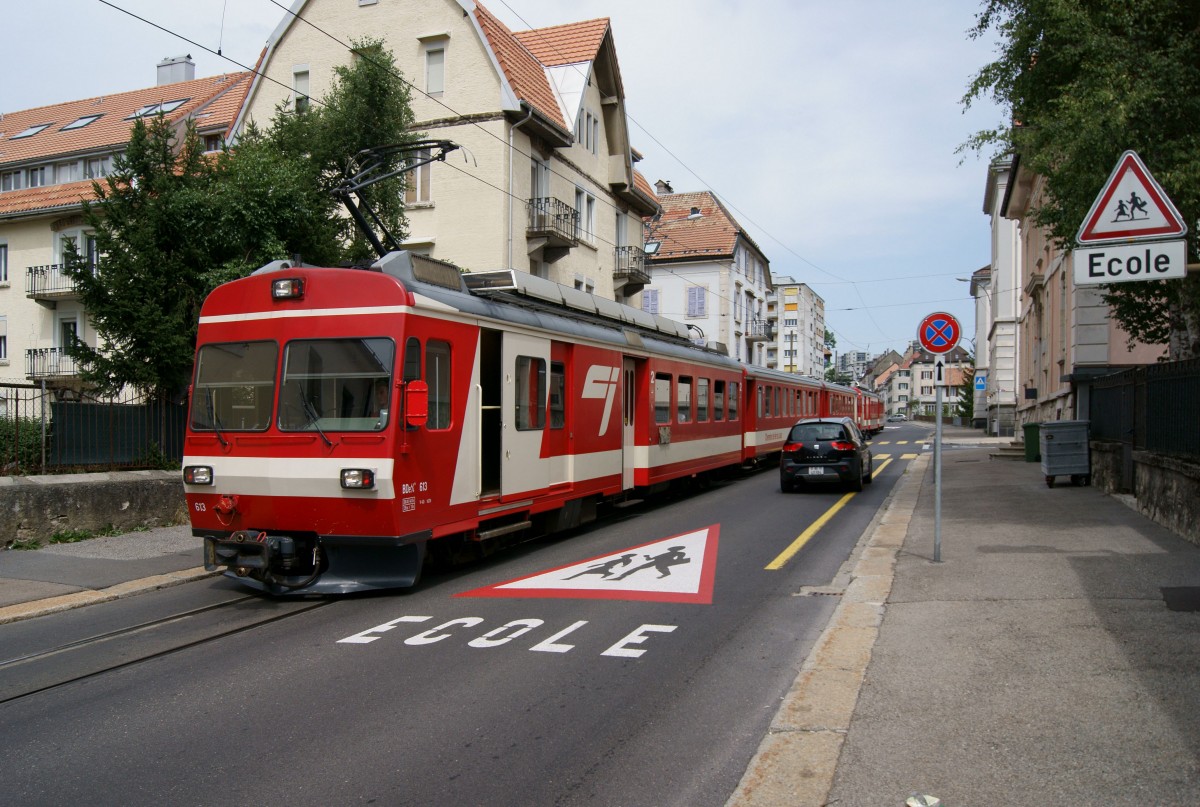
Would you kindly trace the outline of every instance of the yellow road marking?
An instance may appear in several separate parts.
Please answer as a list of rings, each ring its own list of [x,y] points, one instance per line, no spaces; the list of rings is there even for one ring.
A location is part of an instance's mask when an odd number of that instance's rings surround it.
[[[780,570],[796,554],[801,550],[812,537],[816,535],[823,526],[857,493],[849,492],[843,496],[823,514],[817,519],[778,556],[764,569],[769,570]],[[873,468],[873,476],[878,475],[893,461],[889,458],[877,467]]]
[[[911,453],[901,454],[901,460],[911,460],[915,459],[920,455]]]

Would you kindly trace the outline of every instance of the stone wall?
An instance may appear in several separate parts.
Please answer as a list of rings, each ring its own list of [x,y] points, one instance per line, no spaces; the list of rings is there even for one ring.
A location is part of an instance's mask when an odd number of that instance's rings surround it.
[[[15,541],[34,541],[45,544],[56,533],[68,530],[83,530],[95,533],[112,528],[124,532],[142,528],[185,523],[187,516],[182,480],[179,471],[130,471],[125,472],[17,477],[0,477],[0,547],[8,547]]]
[[[1108,493],[1133,493],[1139,512],[1187,540],[1200,546],[1200,463],[1143,451],[1131,451],[1127,445],[1114,441],[1090,441],[1091,483]]]

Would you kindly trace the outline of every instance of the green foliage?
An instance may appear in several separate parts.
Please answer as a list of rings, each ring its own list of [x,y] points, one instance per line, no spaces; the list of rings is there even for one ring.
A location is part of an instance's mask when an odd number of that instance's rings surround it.
[[[975,372],[975,361],[974,356],[968,356],[962,367],[965,374],[963,381],[957,389],[958,396],[956,410],[954,414],[961,418],[969,425],[975,416],[974,408],[975,400],[974,380]]]
[[[1010,111],[1012,124],[976,133],[962,148],[1017,152],[1024,167],[1045,179],[1048,200],[1034,212],[1034,219],[1064,248],[1070,248],[1078,228],[1123,150],[1135,149],[1189,223],[1200,217],[1200,28],[1195,4],[1176,0],[1099,0],[1085,4],[1063,0],[985,0],[971,36],[999,35],[999,56],[974,76],[963,102],[989,97]],[[1171,343],[1172,359],[1200,355],[1200,276],[1183,280],[1114,284],[1105,292],[1115,317],[1135,340]],[[1190,227],[1188,255],[1197,256],[1197,228]]]
[[[333,89],[324,101],[301,113],[278,111],[269,132],[248,128],[234,150],[206,156],[191,122],[179,134],[163,116],[135,123],[126,153],[114,160],[114,173],[93,186],[97,200],[83,207],[84,222],[94,231],[99,259],[98,271],[70,244],[66,250],[66,273],[73,278],[103,350],[78,342],[66,349],[79,363],[84,380],[102,392],[112,393],[131,384],[162,400],[180,400],[190,378],[200,306],[209,292],[221,283],[241,277],[269,261],[292,257],[327,265],[374,257],[328,191],[340,180],[348,159],[364,148],[414,140],[408,90],[390,55],[376,40],[357,43],[359,57],[354,66],[337,68]],[[399,237],[404,237],[403,177],[395,177],[364,191],[382,221]]]
[[[42,460],[42,425],[38,419],[23,417],[2,417],[0,421],[0,475],[14,475],[40,468]]]
[[[83,529],[67,529],[53,533],[48,542],[52,544],[75,543],[90,539],[96,536],[91,531]]]
[[[41,546],[40,542],[35,539],[16,539],[8,545],[7,549],[26,551],[38,550]]]

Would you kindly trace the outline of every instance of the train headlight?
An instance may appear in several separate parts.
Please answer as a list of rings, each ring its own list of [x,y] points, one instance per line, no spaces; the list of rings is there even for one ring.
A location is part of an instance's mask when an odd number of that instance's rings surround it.
[[[375,484],[375,474],[373,470],[369,469],[356,469],[341,469],[341,487],[347,489],[373,489]]]
[[[304,278],[287,278],[273,281],[271,285],[271,295],[274,300],[289,299],[299,299],[304,297]]]
[[[184,480],[186,484],[193,485],[213,485],[213,472],[211,466],[186,466],[183,470]]]

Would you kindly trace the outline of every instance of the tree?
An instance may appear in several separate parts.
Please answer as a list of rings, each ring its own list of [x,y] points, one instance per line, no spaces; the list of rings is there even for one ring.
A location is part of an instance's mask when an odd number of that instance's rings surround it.
[[[961,366],[964,376],[962,383],[957,387],[957,405],[955,415],[963,419],[965,424],[970,425],[974,419],[975,391],[974,387],[975,365],[975,357],[971,354],[967,354]]]
[[[318,107],[296,113],[278,110],[269,130],[260,132],[251,126],[235,147],[216,156],[206,155],[190,122],[179,135],[163,116],[135,122],[127,152],[114,160],[114,173],[93,187],[96,200],[83,205],[83,218],[95,235],[99,266],[68,244],[65,271],[73,279],[101,344],[95,348],[78,341],[66,350],[78,361],[84,381],[107,393],[131,384],[161,399],[180,399],[191,374],[199,310],[205,296],[220,283],[237,278],[270,261],[294,256],[329,265],[369,257],[365,242],[339,210],[330,189],[340,181],[349,158],[368,147],[414,140],[407,88],[390,54],[376,41],[357,42],[360,57],[353,67],[337,68],[333,89]],[[380,219],[399,237],[404,233],[403,176],[372,185],[364,193]]]
[[[1188,222],[1200,218],[1200,20],[1194,3],[1171,0],[1097,0],[1085,4],[1052,0],[986,0],[970,34],[977,39],[993,30],[1000,36],[998,59],[982,68],[969,85],[963,104],[988,96],[1010,111],[1012,123],[976,133],[963,147],[1017,153],[1023,166],[1044,179],[1049,200],[1034,212],[1034,220],[1066,250],[1123,150],[1136,150]],[[1187,279],[1113,284],[1104,295],[1120,325],[1137,341],[1168,343],[1171,359],[1200,356],[1200,276],[1190,274]],[[1196,226],[1188,235],[1188,255],[1198,255]]]

